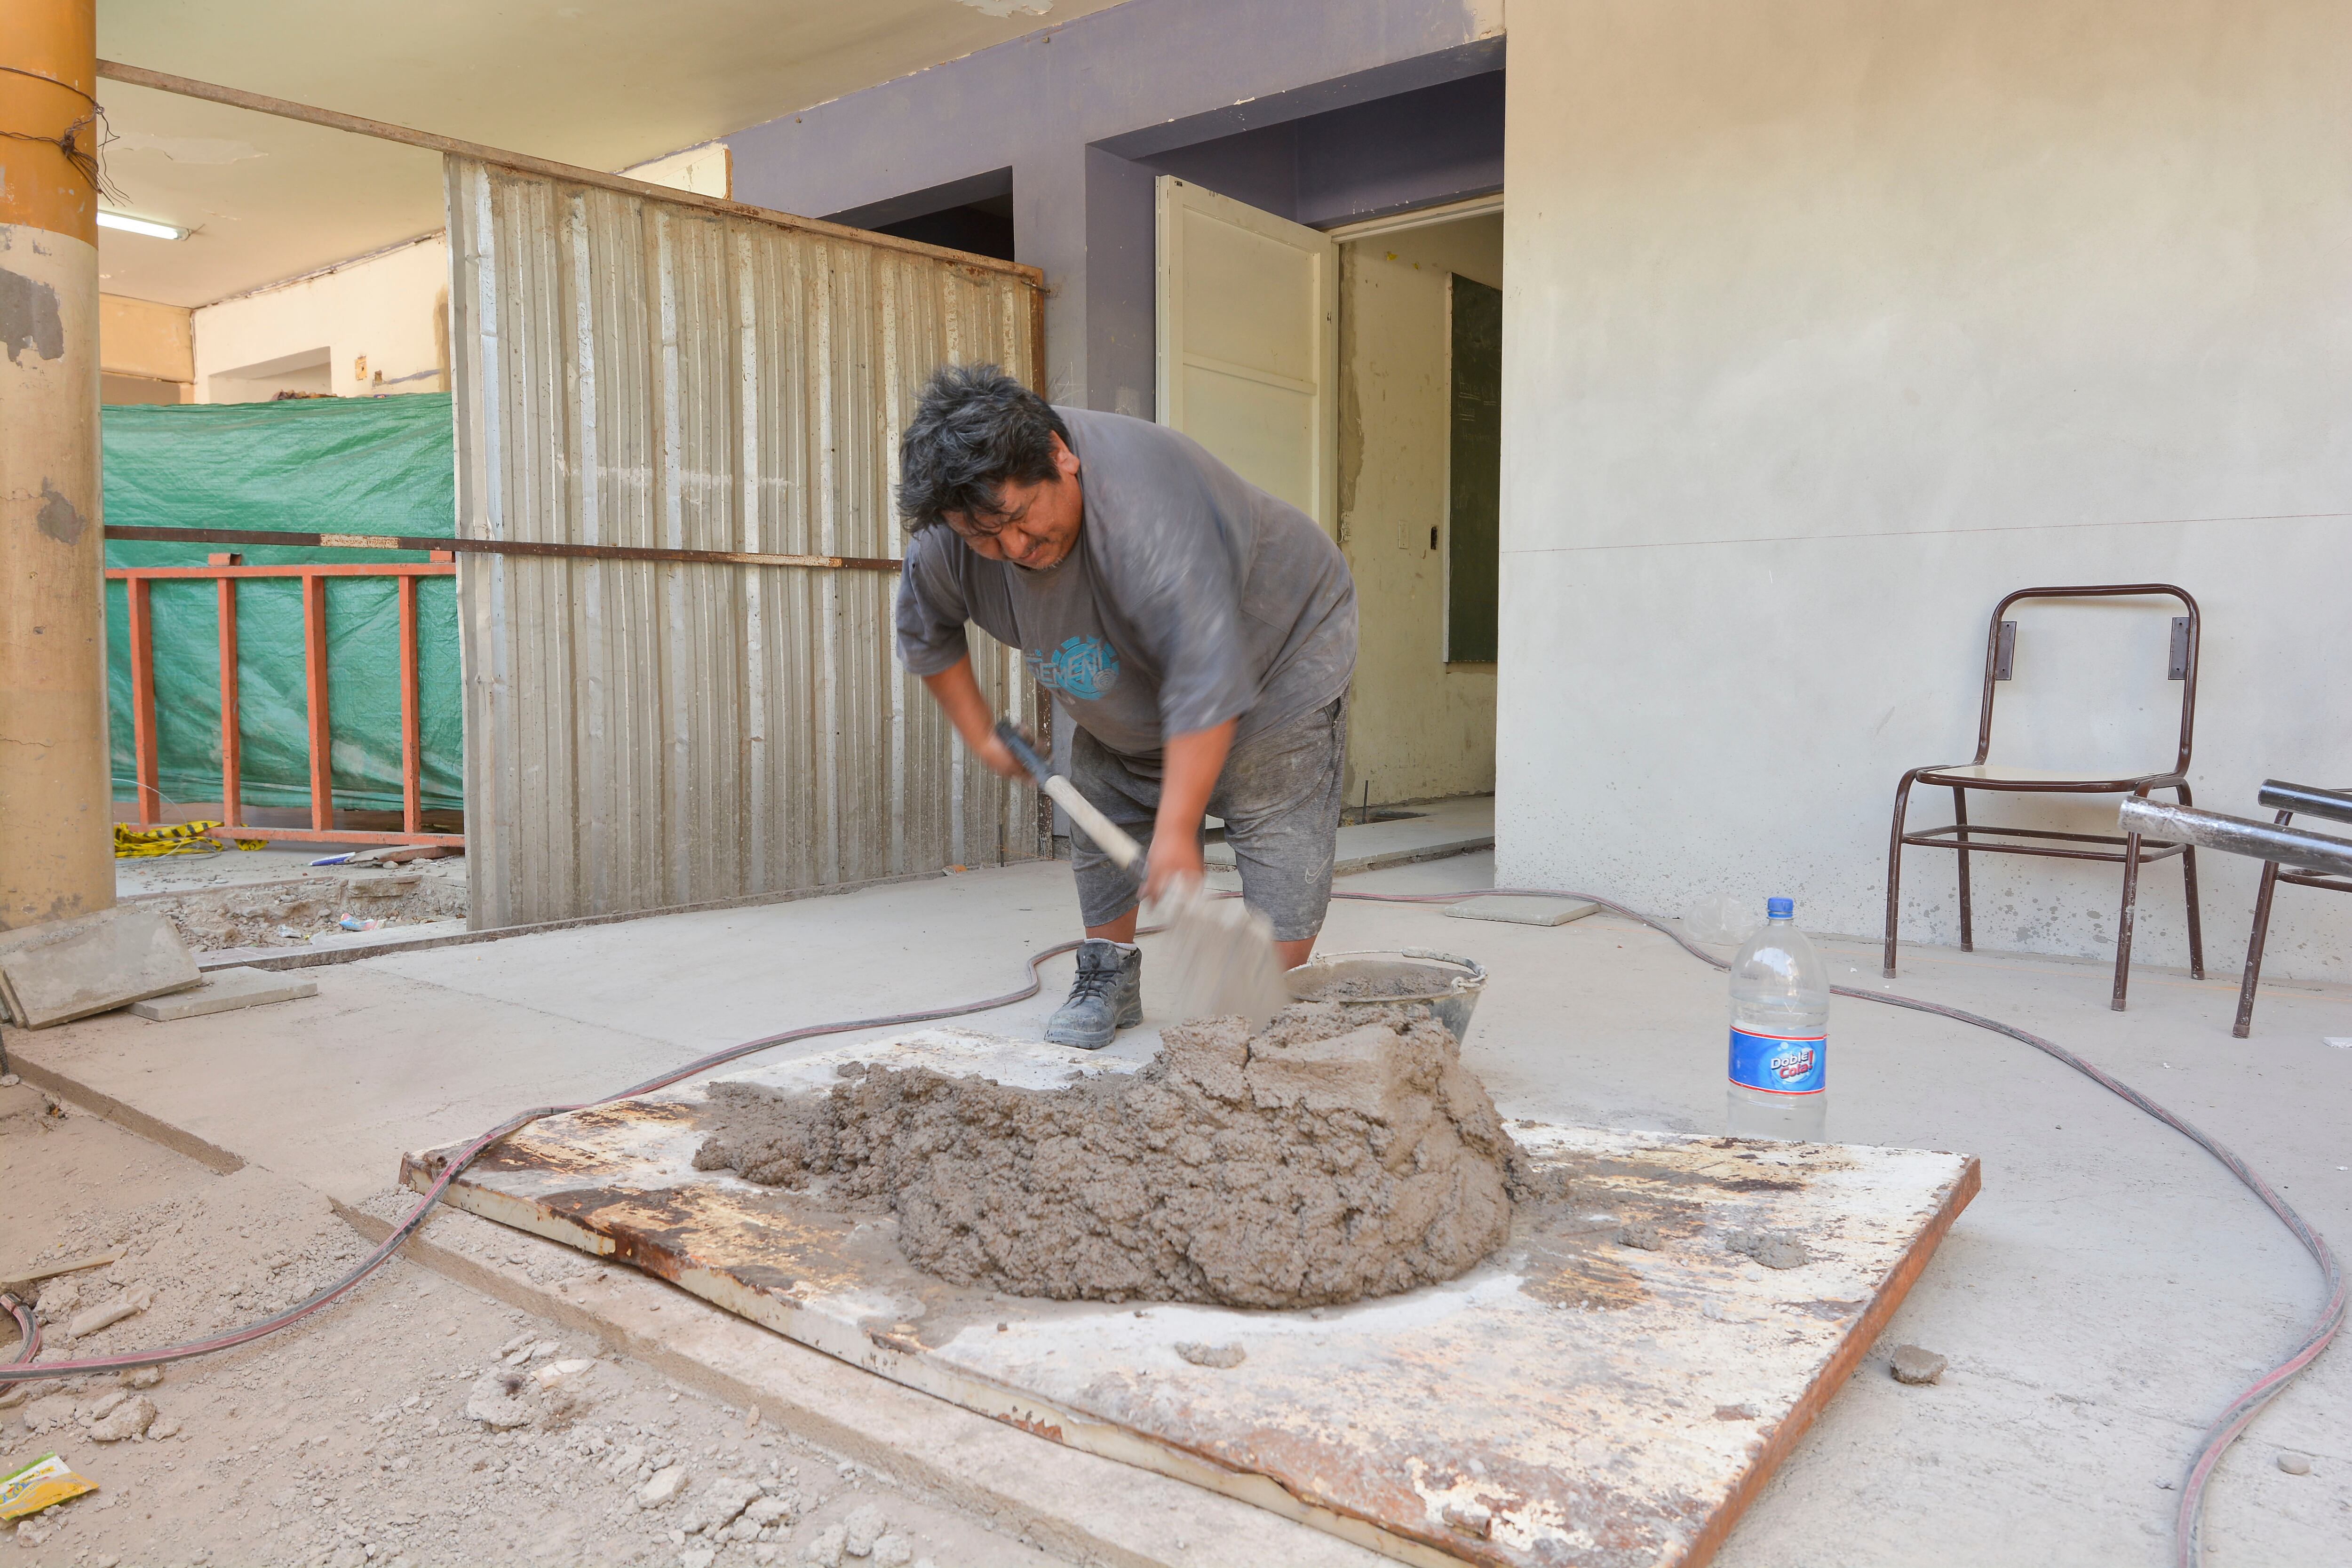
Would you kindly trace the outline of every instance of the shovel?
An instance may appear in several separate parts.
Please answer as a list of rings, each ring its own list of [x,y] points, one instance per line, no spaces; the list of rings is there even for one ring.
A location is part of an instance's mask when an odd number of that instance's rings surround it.
[[[1262,1030],[1288,999],[1276,956],[1271,923],[1239,900],[1213,898],[1197,879],[1180,886],[1164,903],[1172,950],[1176,1021],[1230,1016],[1244,1017],[1253,1032]],[[1140,883],[1145,871],[1142,846],[1085,799],[1067,779],[1054,773],[1024,735],[1008,722],[999,721],[994,732],[1039,785],[1111,859]]]

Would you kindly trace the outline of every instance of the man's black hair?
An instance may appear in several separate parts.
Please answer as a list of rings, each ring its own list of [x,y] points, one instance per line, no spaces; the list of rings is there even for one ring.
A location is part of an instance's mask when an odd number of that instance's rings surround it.
[[[985,531],[998,512],[999,487],[1006,480],[1026,482],[1048,479],[1058,472],[1053,437],[1070,440],[1064,421],[1041,396],[992,364],[942,366],[926,383],[914,417],[902,437],[898,505],[911,531],[940,523],[947,512],[961,512]]]

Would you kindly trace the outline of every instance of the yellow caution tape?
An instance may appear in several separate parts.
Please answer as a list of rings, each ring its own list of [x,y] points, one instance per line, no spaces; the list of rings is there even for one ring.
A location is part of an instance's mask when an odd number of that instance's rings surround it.
[[[114,853],[116,858],[142,858],[190,853],[209,854],[222,851],[226,847],[207,835],[221,825],[215,821],[201,821],[152,828],[138,828],[118,823],[114,827]]]

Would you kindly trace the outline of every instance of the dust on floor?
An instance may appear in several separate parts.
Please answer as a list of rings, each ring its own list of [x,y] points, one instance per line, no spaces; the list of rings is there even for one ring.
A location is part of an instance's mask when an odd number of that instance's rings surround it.
[[[389,1567],[533,1562],[745,1568],[771,1563],[1050,1568],[1059,1561],[940,1500],[890,1485],[749,1411],[718,1404],[592,1342],[397,1258],[338,1304],[251,1346],[148,1373],[67,1378],[0,1389],[0,1475],[54,1452],[100,1489],[13,1527],[14,1560],[42,1568],[257,1564]],[[23,1085],[0,1089],[0,1273],[119,1249],[116,1263],[51,1280],[38,1291],[48,1361],[165,1343],[239,1324],[299,1300],[347,1269],[367,1248],[317,1193],[255,1166],[225,1176]],[[14,1358],[14,1326],[0,1327],[0,1362]]]

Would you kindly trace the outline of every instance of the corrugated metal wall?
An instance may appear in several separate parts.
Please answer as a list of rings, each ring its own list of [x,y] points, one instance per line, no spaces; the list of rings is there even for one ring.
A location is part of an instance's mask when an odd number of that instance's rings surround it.
[[[875,557],[902,553],[890,493],[897,440],[924,377],[940,362],[992,360],[1034,384],[1038,297],[1034,278],[735,214],[548,179],[454,156],[446,160],[460,532],[529,541]],[[897,576],[880,571],[462,556],[460,563],[469,868],[477,928],[711,901],[1036,854],[1034,791],[1006,784],[970,757],[889,646]],[[999,711],[1029,721],[1033,696],[1016,655],[973,632],[974,668]]]

